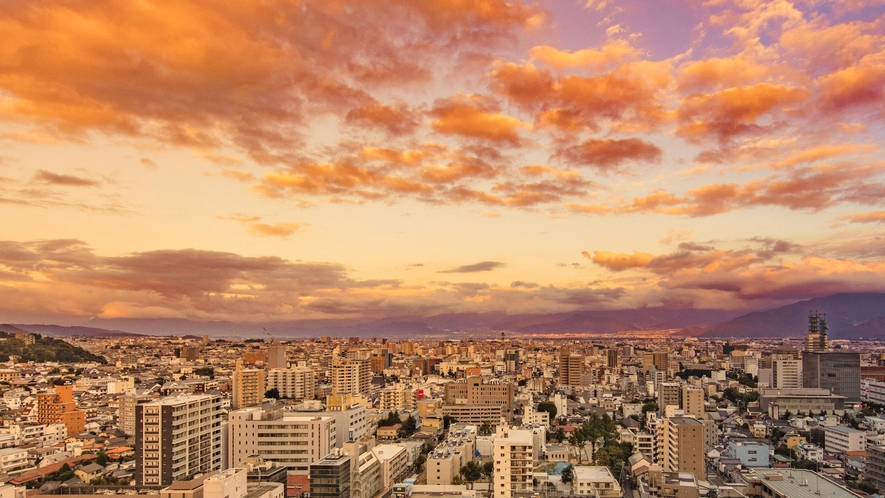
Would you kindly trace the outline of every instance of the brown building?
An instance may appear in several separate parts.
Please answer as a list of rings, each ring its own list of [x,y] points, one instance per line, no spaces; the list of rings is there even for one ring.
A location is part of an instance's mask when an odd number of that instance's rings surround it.
[[[698,476],[705,476],[705,425],[696,419],[688,417],[661,418],[658,423],[658,461],[664,471],[671,472],[688,472]]]
[[[643,356],[643,368],[646,372],[649,367],[653,365],[657,371],[663,372],[669,376],[668,369],[669,371],[669,357],[668,352],[664,351],[657,352],[645,353]]]
[[[378,355],[370,356],[371,370],[374,373],[382,373],[385,368],[385,357]]]
[[[611,368],[618,368],[618,350],[613,348],[609,348],[606,353],[607,361],[607,366]]]
[[[470,377],[462,382],[453,382],[445,385],[445,401],[447,405],[502,406],[506,416],[511,417],[513,410],[513,384],[508,383],[496,384],[484,383],[482,377]]]
[[[582,385],[583,365],[583,356],[576,354],[572,354],[568,347],[561,347],[560,352],[559,363],[560,385],[578,387]]]
[[[73,436],[85,432],[85,411],[78,410],[73,397],[73,385],[56,385],[54,393],[37,393],[37,423],[42,424],[56,424],[60,423],[66,426],[67,434]]]

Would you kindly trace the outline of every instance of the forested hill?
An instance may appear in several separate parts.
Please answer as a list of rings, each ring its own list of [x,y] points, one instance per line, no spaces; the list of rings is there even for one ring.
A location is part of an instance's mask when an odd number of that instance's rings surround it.
[[[0,361],[7,361],[10,355],[15,355],[19,357],[19,361],[25,362],[29,361],[42,362],[55,361],[65,363],[90,362],[107,363],[106,358],[96,355],[62,340],[56,339],[35,334],[36,339],[34,343],[26,345],[22,339],[16,339],[14,333],[9,333],[5,331],[0,331]]]

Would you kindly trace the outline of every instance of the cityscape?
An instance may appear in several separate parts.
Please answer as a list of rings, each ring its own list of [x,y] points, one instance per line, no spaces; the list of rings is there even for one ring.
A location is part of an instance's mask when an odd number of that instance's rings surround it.
[[[0,498],[144,496],[150,498],[885,498],[885,0],[0,0]]]
[[[523,338],[427,340],[350,337],[214,339],[209,336],[72,336],[59,341],[8,325],[0,326],[4,347],[18,348],[1,370],[3,424],[0,430],[1,491],[13,498],[28,496],[133,494],[158,496],[396,498],[475,497],[802,497],[806,492],[841,497],[873,495],[885,485],[885,343],[830,338],[825,313],[814,311],[807,318],[804,336],[775,339],[621,338],[588,340]]]

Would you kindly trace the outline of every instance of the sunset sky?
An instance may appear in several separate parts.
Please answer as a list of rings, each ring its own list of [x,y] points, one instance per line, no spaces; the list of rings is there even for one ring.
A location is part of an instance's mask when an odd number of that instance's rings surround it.
[[[546,312],[647,306],[758,309],[845,291],[885,291],[885,0],[548,1],[540,3],[496,0],[139,0],[0,2],[0,321],[75,323],[94,318],[163,317],[237,321],[446,313],[464,311]]]

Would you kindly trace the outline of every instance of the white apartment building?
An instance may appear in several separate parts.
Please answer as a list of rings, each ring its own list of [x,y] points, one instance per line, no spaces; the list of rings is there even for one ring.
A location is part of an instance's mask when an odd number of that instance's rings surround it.
[[[574,479],[572,483],[573,495],[589,495],[595,498],[623,498],[623,492],[618,482],[607,467],[601,466],[576,466],[573,468],[574,474]]]
[[[267,372],[267,390],[277,388],[281,398],[286,398],[299,400],[312,399],[315,397],[316,389],[316,378],[313,370],[308,367],[301,366],[288,369],[272,369]]]
[[[222,399],[220,395],[203,394],[169,397],[136,406],[136,485],[166,486],[175,480],[222,469]]]
[[[872,379],[861,379],[861,401],[865,403],[874,403],[882,405],[885,405],[885,382],[879,381]]]
[[[14,475],[23,471],[30,467],[28,456],[28,450],[23,448],[7,448],[3,449],[0,449],[0,468],[5,473]]]
[[[833,453],[840,454],[851,451],[864,451],[866,448],[866,440],[867,432],[844,426],[835,426],[825,427],[825,448],[828,453]]]
[[[336,445],[336,420],[329,416],[305,415],[294,412],[284,412],[281,408],[265,409],[258,407],[251,407],[229,413],[228,434],[228,465],[232,467],[243,466],[248,457],[258,455],[281,466],[287,467],[290,473],[308,475],[310,464],[328,455]]]
[[[525,431],[512,431],[509,427],[498,426],[494,445],[493,460],[495,464],[493,487],[491,494],[492,498],[513,498],[515,494],[529,493],[533,488],[532,478],[533,462],[533,440],[531,432]]]
[[[334,418],[336,422],[335,446],[341,448],[343,444],[349,441],[357,441],[362,439],[367,435],[369,430],[368,411],[366,406],[354,405],[346,409],[326,410],[321,402],[316,400],[308,401],[297,407],[295,413],[303,415],[330,417]]]
[[[382,469],[382,488],[385,490],[389,489],[395,484],[402,481],[406,477],[412,463],[409,457],[409,453],[404,445],[394,444],[382,444],[374,447],[372,451],[381,463]]]

